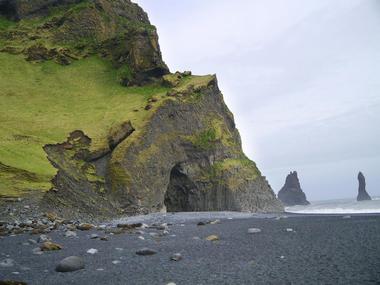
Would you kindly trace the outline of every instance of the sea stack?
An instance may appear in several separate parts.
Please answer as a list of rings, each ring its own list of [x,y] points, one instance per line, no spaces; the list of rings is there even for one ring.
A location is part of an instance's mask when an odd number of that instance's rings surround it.
[[[285,184],[279,192],[278,194],[278,198],[282,201],[283,204],[287,206],[302,205],[307,205],[311,204],[307,201],[305,193],[302,191],[298,177],[296,171],[292,171],[286,178],[286,180]]]
[[[358,178],[359,184],[357,200],[358,201],[372,200],[369,194],[367,193],[366,188],[365,178],[361,171],[360,173],[359,171]]]

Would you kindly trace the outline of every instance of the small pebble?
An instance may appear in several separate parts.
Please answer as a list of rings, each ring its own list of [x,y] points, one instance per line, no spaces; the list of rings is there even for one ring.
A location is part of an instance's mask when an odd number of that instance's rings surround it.
[[[44,235],[40,235],[38,239],[39,244],[40,243],[43,243],[51,240],[48,236],[43,234]]]
[[[173,261],[180,261],[182,259],[182,255],[179,253],[174,253],[176,254],[172,255],[170,259]]]
[[[207,237],[206,236],[206,240],[211,241],[218,241],[219,239],[220,238],[216,235],[211,235]]]
[[[96,234],[91,234],[90,237],[90,239],[96,239],[100,237]]]
[[[115,265],[122,263],[121,262],[120,260],[119,260],[115,260],[111,262]]]
[[[73,237],[77,237],[77,233],[73,231],[70,230],[65,232],[65,237],[72,238]]]
[[[249,234],[260,233],[261,231],[261,229],[257,228],[249,228],[248,231]]]
[[[141,249],[136,251],[136,254],[139,255],[144,256],[153,255],[157,253],[158,252],[152,249],[147,248],[143,248]]]
[[[13,267],[14,265],[14,260],[9,258],[5,258],[7,259],[2,259],[4,260],[0,261],[0,267]]]
[[[42,255],[43,254],[43,250],[42,252],[41,248],[37,247],[38,248],[34,248],[32,251],[33,254],[36,255]]]
[[[289,232],[293,232],[293,229],[291,228],[287,228],[286,231]]]
[[[86,251],[88,252],[86,253],[90,254],[94,255],[94,254],[98,253],[98,250],[93,248],[90,249]]]

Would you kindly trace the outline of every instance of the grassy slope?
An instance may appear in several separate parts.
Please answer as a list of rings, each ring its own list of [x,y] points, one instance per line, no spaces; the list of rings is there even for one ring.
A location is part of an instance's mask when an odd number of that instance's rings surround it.
[[[101,147],[105,142],[105,137],[111,126],[130,119],[137,129],[142,127],[149,114],[144,108],[149,97],[153,95],[158,96],[165,94],[166,89],[161,87],[141,87],[127,88],[120,86],[117,80],[117,71],[108,63],[98,58],[94,57],[78,61],[68,66],[61,66],[51,62],[47,62],[35,64],[27,62],[20,56],[11,55],[4,53],[0,54],[0,163],[13,168],[0,168],[0,195],[10,195],[17,196],[22,191],[29,189],[42,189],[47,190],[50,186],[49,181],[55,173],[55,169],[50,165],[42,148],[46,143],[55,143],[64,141],[68,133],[76,129],[81,129],[93,139],[93,148]],[[136,108],[140,112],[133,112]]]

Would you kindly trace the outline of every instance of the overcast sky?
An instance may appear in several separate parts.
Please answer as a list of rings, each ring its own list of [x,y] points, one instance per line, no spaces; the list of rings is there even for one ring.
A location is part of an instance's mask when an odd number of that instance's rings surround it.
[[[298,170],[301,186],[310,200],[357,197],[357,173],[360,169],[366,175],[368,192],[374,196],[380,196],[380,0],[168,0],[137,0],[139,4],[147,11],[153,24],[157,26],[164,59],[172,71],[192,70],[196,74],[216,73],[226,102],[233,113],[242,138],[244,150],[249,157],[255,161],[276,192],[282,187],[286,176],[291,170]]]

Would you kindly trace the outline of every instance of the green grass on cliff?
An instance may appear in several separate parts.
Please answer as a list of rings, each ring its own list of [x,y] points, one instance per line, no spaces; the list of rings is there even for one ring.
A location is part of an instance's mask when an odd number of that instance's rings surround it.
[[[15,22],[9,20],[2,16],[0,16],[0,31],[8,28],[15,24]]]
[[[56,172],[47,159],[42,147],[49,143],[56,143],[64,141],[70,132],[77,129],[82,130],[93,139],[92,149],[101,148],[106,143],[105,138],[112,125],[130,120],[136,129],[141,128],[153,110],[147,111],[143,110],[151,96],[160,97],[166,93],[167,89],[162,87],[152,86],[126,88],[119,84],[117,71],[107,62],[95,57],[85,59],[77,61],[68,66],[62,66],[50,61],[42,63],[32,63],[25,61],[23,57],[0,52],[0,195],[17,196],[23,191],[35,189],[47,190],[50,186],[49,181]]]

